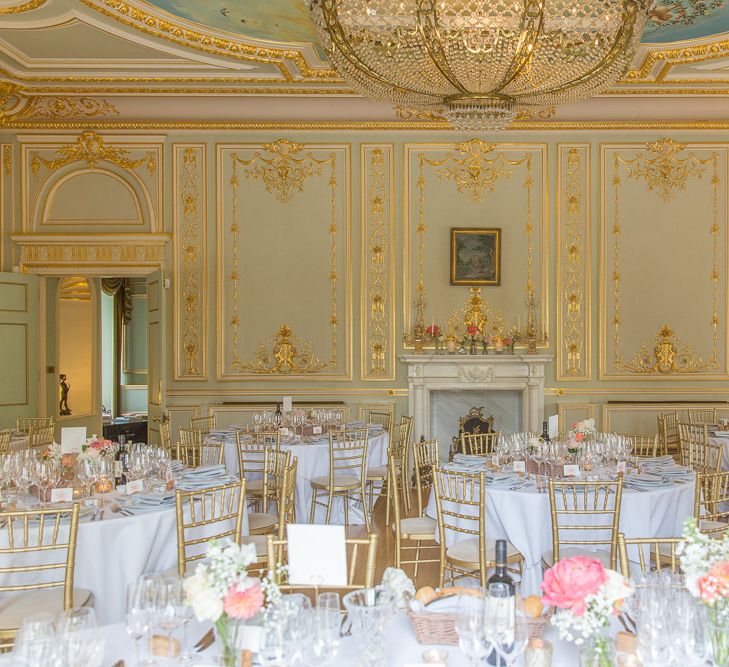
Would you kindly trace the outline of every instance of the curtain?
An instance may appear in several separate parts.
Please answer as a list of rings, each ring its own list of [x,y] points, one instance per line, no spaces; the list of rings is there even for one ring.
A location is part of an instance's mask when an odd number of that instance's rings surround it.
[[[132,308],[130,289],[130,280],[126,278],[101,278],[101,288],[105,294],[114,297],[114,387],[114,404],[112,408],[112,415],[117,417],[120,413],[120,397],[122,353],[122,327],[131,320]]]

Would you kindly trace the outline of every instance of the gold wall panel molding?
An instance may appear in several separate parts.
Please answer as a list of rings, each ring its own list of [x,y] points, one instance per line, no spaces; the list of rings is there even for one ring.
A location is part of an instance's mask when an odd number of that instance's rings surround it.
[[[18,14],[34,10],[46,4],[49,0],[27,0],[27,1],[12,5],[0,7],[0,15]]]
[[[404,188],[403,193],[405,214],[403,278],[404,294],[404,331],[411,331],[412,280],[411,273],[411,213],[410,196],[412,163],[416,160],[417,168],[414,184],[417,197],[416,210],[417,221],[415,226],[417,274],[415,290],[422,301],[426,302],[425,259],[425,242],[427,231],[425,207],[426,191],[432,192],[426,167],[435,173],[439,181],[453,183],[459,193],[474,205],[483,204],[488,194],[495,192],[497,184],[511,178],[515,168],[523,170],[522,185],[526,207],[524,224],[522,228],[526,247],[526,273],[523,291],[525,304],[541,301],[541,320],[536,327],[542,336],[539,346],[547,347],[548,317],[547,273],[548,269],[547,253],[548,239],[546,204],[546,144],[499,143],[491,144],[475,139],[457,144],[432,143],[404,144]],[[542,218],[540,228],[541,269],[539,298],[537,298],[534,271],[534,161],[541,167],[542,179],[537,185],[542,196]],[[440,159],[427,157],[426,152],[444,151],[446,155]],[[519,157],[509,158],[506,153],[516,151]]]
[[[589,380],[591,376],[591,257],[590,210],[591,206],[590,185],[590,144],[559,144],[557,148],[558,153],[557,194],[557,334],[557,380]]]
[[[165,234],[105,234],[95,235],[81,234],[77,235],[67,234],[60,235],[40,234],[11,234],[11,239],[20,249],[20,272],[44,275],[58,275],[59,271],[84,276],[133,275],[146,275],[162,267],[165,255],[165,247],[169,237]]]
[[[721,229],[719,218],[719,192],[721,184],[719,173],[719,153],[715,150],[706,158],[698,157],[693,150],[686,151],[687,145],[666,137],[641,145],[634,157],[625,157],[618,148],[612,153],[612,221],[610,227],[610,238],[613,256],[608,279],[607,258],[604,258],[604,279],[612,283],[613,306],[609,321],[612,326],[613,352],[612,368],[623,373],[605,374],[601,356],[601,376],[608,378],[623,374],[663,378],[689,374],[711,377],[705,373],[719,368],[719,283],[721,276],[719,268],[719,240]],[[620,195],[623,182],[622,168],[627,178],[645,182],[647,190],[665,202],[672,201],[680,192],[684,192],[688,179],[702,179],[708,167],[710,171],[711,218],[708,230],[712,238],[709,276],[711,295],[711,312],[707,322],[711,330],[712,350],[707,358],[696,354],[689,343],[682,342],[673,325],[665,323],[650,340],[644,340],[633,357],[627,360],[622,355],[621,327],[623,323],[622,302],[623,268],[621,262],[622,240],[624,234]],[[605,193],[603,193],[603,254],[607,248],[605,209]]]
[[[206,146],[202,144],[174,144],[173,149],[174,197],[173,223],[174,227],[174,262],[176,275],[174,297],[174,324],[176,357],[174,375],[175,380],[207,380],[207,335],[208,319],[207,296],[207,211]]]
[[[361,378],[367,380],[395,380],[395,320],[394,211],[394,149],[392,144],[362,144],[361,149],[361,171],[362,177],[361,196],[361,294],[360,325],[362,329],[361,342]]]
[[[575,422],[585,419],[595,419],[595,403],[557,403],[557,411],[559,428],[559,432],[563,434],[567,433]],[[569,417],[569,412],[582,412],[577,418]]]
[[[13,157],[13,149],[11,144],[3,144],[2,151],[2,161],[4,174],[8,176],[12,174]]]
[[[218,275],[218,297],[222,319],[220,324],[231,331],[230,366],[234,373],[226,371],[225,343],[219,335],[218,360],[218,377],[227,380],[259,378],[274,379],[278,376],[316,375],[322,377],[341,377],[336,371],[343,371],[346,376],[351,376],[352,321],[351,284],[351,241],[350,144],[309,144],[297,143],[284,138],[265,144],[218,145],[218,188],[219,204],[218,241],[221,254]],[[295,215],[299,210],[288,208],[304,190],[307,183],[316,177],[327,185],[327,222],[322,227],[327,235],[328,259],[326,274],[329,308],[327,319],[330,341],[330,352],[327,360],[322,362],[314,352],[312,342],[293,340],[294,325],[282,324],[271,341],[271,353],[262,339],[252,359],[245,360],[241,352],[242,319],[252,314],[241,312],[242,271],[247,267],[241,267],[241,243],[245,233],[240,192],[243,180],[262,183],[265,192],[280,205],[287,207],[286,215]],[[339,358],[339,329],[342,324],[347,335],[343,368]],[[342,284],[342,276],[344,281],[346,319],[341,318],[338,294]],[[222,222],[226,205],[223,195],[223,180],[229,188],[229,220]],[[224,267],[223,244],[230,249],[230,267]],[[230,177],[224,176],[224,161],[230,164]],[[226,314],[227,298],[226,288],[230,295],[230,312]],[[343,252],[345,259],[343,268],[338,257]],[[230,243],[222,240],[227,235]]]
[[[156,11],[149,5],[140,6],[121,0],[79,0],[85,5],[128,26],[132,27],[148,35],[164,39],[171,42],[208,53],[244,61],[276,65],[283,80],[292,81],[300,79],[290,71],[289,64],[296,68],[305,80],[341,82],[334,70],[326,66],[311,66],[302,51],[291,44],[283,46],[279,43],[257,40],[254,44],[235,38],[229,33],[217,33],[211,30],[203,32],[173,21],[170,14]]]
[[[167,389],[167,395],[174,397],[178,396],[191,397],[274,397],[280,400],[281,395],[304,396],[310,395],[315,396],[376,396],[407,397],[408,393],[407,388],[385,388],[381,387],[355,388],[344,386],[323,387],[318,384],[308,387],[274,387],[270,389],[263,387],[252,388],[220,389],[213,388],[205,389]]]
[[[6,263],[9,260],[12,266],[12,258],[6,258],[6,243],[10,233],[14,231],[12,210],[13,212],[14,199],[12,195],[13,189],[12,169],[13,165],[13,148],[12,144],[1,144],[2,164],[2,174],[0,177],[0,271],[8,271]]]
[[[726,387],[664,387],[653,386],[647,388],[625,387],[589,387],[585,388],[569,387],[549,387],[545,389],[545,395],[552,396],[600,396],[605,395],[618,397],[626,395],[647,397],[648,396],[669,394],[676,397],[687,395],[726,395]]]
[[[603,431],[610,432],[615,429],[614,422],[616,417],[622,413],[627,416],[637,414],[638,420],[642,412],[646,417],[646,433],[654,435],[657,431],[657,418],[661,413],[679,411],[679,420],[686,420],[688,416],[680,414],[690,409],[705,409],[716,408],[720,417],[729,417],[729,404],[725,401],[708,401],[704,402],[690,401],[686,402],[677,399],[669,402],[645,402],[625,403],[603,403],[601,407],[602,427]]]

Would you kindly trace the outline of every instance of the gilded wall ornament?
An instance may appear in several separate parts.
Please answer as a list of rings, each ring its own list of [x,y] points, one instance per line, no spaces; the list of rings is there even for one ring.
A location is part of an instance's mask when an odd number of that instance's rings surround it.
[[[84,131],[73,144],[69,144],[57,149],[58,159],[47,160],[34,153],[31,162],[31,168],[34,174],[37,174],[42,166],[53,171],[78,161],[85,161],[90,167],[94,168],[101,162],[110,162],[127,171],[136,169],[143,165],[148,169],[150,176],[156,172],[156,160],[153,152],[148,152],[146,156],[137,160],[128,158],[129,150],[111,145],[107,145],[104,139],[93,131]]]
[[[241,368],[253,373],[270,375],[277,374],[283,375],[316,373],[327,367],[326,363],[322,362],[314,355],[311,344],[308,342],[299,348],[299,341],[287,324],[283,324],[271,341],[272,350],[268,351],[265,344],[261,340],[254,362],[250,364],[243,364]]]
[[[3,167],[5,175],[11,175],[12,171],[12,144],[5,144],[3,147],[2,162],[3,160]]]
[[[622,367],[635,373],[644,374],[676,374],[701,372],[715,367],[717,365],[710,359],[706,360],[695,354],[689,345],[681,343],[673,330],[668,324],[664,324],[655,336],[651,345],[644,343],[639,351],[633,359],[622,364]]]

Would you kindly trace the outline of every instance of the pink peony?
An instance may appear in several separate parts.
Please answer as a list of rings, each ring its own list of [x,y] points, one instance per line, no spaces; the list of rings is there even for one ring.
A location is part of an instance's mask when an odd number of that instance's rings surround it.
[[[244,588],[240,587],[246,583],[234,583],[229,589],[223,602],[224,610],[229,617],[246,620],[251,618],[256,615],[263,605],[263,593],[260,584],[257,580],[254,584]]]
[[[711,605],[718,600],[724,598],[729,598],[729,561],[715,563],[706,574],[699,578],[697,583],[699,590],[701,600]]]
[[[576,556],[569,558],[562,559],[546,572],[541,587],[544,593],[543,600],[544,604],[553,606],[563,609],[569,609],[577,616],[582,616],[586,609],[585,598],[596,593],[608,578],[601,561],[583,556]]]

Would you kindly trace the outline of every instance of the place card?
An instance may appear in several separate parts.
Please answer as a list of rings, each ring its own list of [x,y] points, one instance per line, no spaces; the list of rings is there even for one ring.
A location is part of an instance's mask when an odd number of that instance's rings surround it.
[[[312,428],[312,435],[321,435],[323,431],[323,429],[321,425],[314,425]]]
[[[290,396],[284,396],[283,399],[283,407],[282,409],[284,413],[292,412],[293,409],[292,404],[292,397]]]
[[[559,432],[559,419],[558,415],[554,415],[547,418],[547,428],[550,439],[554,439],[558,438]]]
[[[289,524],[287,527],[289,563],[288,568],[288,578],[290,584],[334,587],[347,585],[347,561],[345,535],[345,527],[341,525],[307,524]]]
[[[135,493],[142,492],[144,487],[144,481],[145,480],[141,479],[136,480],[128,481],[126,485],[126,495],[132,495]]]
[[[563,473],[564,477],[574,477],[578,478],[581,477],[581,473],[579,465],[573,464],[564,465],[564,471]]]
[[[279,432],[282,437],[287,437],[290,435],[290,431],[288,427],[279,427]]]
[[[61,429],[61,453],[81,453],[83,445],[86,443],[87,433],[87,427],[65,427]]]
[[[55,488],[51,489],[50,500],[51,503],[62,502],[69,502],[73,501],[73,488]]]
[[[514,460],[513,463],[513,472],[525,474],[526,472],[526,461],[522,460]]]
[[[498,454],[492,454],[491,461],[492,466],[498,468],[500,464],[500,458]]]
[[[617,464],[617,474],[625,474],[626,472],[626,461],[618,461]]]

